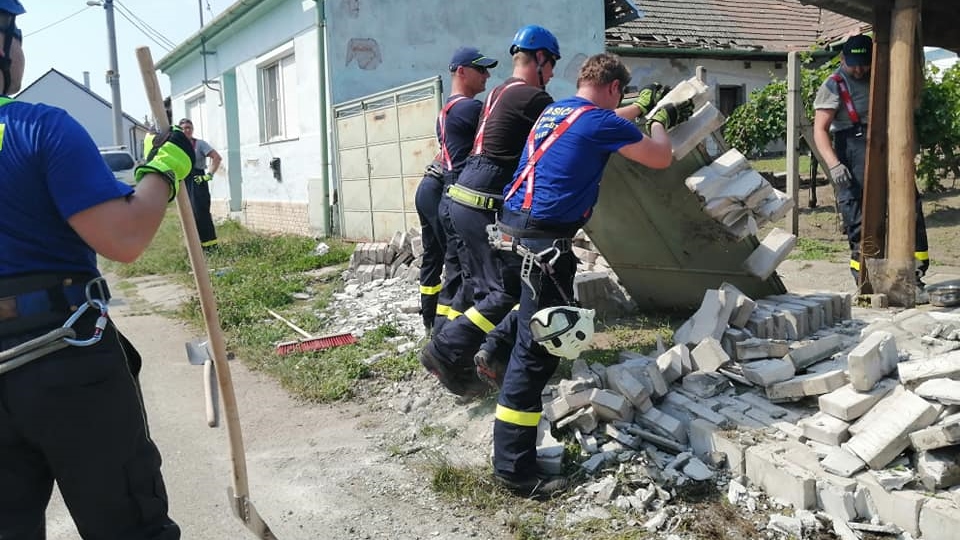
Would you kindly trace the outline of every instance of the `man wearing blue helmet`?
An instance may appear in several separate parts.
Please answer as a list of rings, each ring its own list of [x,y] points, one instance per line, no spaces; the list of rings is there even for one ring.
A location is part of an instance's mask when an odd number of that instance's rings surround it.
[[[553,76],[556,63],[561,57],[557,38],[542,26],[529,25],[522,28],[515,35],[509,50],[513,59],[513,75],[488,94],[470,154],[455,184],[447,190],[450,217],[463,245],[464,261],[473,291],[472,306],[440,329],[421,353],[421,362],[448,390],[460,396],[469,397],[485,392],[488,387],[478,378],[473,358],[485,338],[517,303],[520,292],[519,275],[501,263],[500,255],[489,248],[486,226],[493,224],[502,200],[502,192],[516,170],[528,132],[541,113],[554,99],[543,89]]]
[[[26,11],[18,0],[0,0],[0,36],[3,46],[0,66],[3,94],[0,98],[0,239],[0,539],[35,540],[45,539],[45,513],[55,481],[83,539],[179,539],[180,529],[168,516],[168,502],[160,469],[161,457],[149,434],[138,381],[141,357],[108,318],[109,292],[97,268],[97,254],[122,262],[134,261],[152,240],[172,199],[192,165],[192,145],[178,128],[156,136],[136,174],[136,190],[115,179],[86,130],[61,108],[18,102],[6,97],[21,88],[24,65],[21,34],[15,19]]]

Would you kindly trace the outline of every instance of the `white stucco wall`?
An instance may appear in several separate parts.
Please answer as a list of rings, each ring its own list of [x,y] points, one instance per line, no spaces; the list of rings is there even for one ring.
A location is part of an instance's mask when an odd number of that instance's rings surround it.
[[[33,103],[42,103],[64,109],[86,129],[98,146],[114,146],[112,108],[94,97],[56,72],[49,72],[16,96],[18,100]],[[124,117],[122,139],[128,148],[135,152],[141,147],[138,140],[142,140],[142,133],[131,136],[131,130],[135,124]]]
[[[550,0],[550,9],[545,9],[542,2],[499,2],[485,4],[464,0],[419,0],[415,3],[391,0],[329,0],[327,4],[328,28],[328,53],[331,71],[330,80],[333,103],[339,103],[403,84],[437,75],[444,75],[445,90],[449,90],[448,64],[453,51],[462,44],[477,47],[486,55],[501,61],[487,85],[491,88],[510,75],[511,65],[508,51],[515,32],[526,24],[538,24],[547,28],[558,37],[562,58],[556,68],[555,78],[548,86],[548,91],[557,98],[572,95],[575,90],[576,74],[580,64],[586,57],[604,51],[604,9],[601,0]]]
[[[776,68],[774,61],[751,61],[748,69],[743,60],[726,60],[683,58],[650,58],[624,57],[624,62],[631,70],[632,84],[640,86],[653,82],[672,85],[696,75],[696,66],[702,66],[706,69],[707,83],[714,91],[713,100],[717,101],[717,89],[722,85],[745,86],[744,98],[748,97],[752,90],[768,85],[774,78],[784,78],[786,74],[786,62],[782,62],[782,67]]]

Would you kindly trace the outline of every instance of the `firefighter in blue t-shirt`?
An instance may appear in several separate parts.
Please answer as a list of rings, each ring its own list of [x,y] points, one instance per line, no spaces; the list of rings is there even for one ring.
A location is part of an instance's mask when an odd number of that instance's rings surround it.
[[[633,122],[639,117],[649,113],[667,90],[658,84],[646,86],[636,102],[617,109],[631,74],[617,56],[605,53],[588,58],[579,71],[576,96],[553,103],[542,113],[531,131],[512,182],[503,190],[504,200],[498,221],[504,263],[520,275],[522,266],[531,268],[529,275],[523,275],[516,339],[500,391],[494,425],[494,480],[522,496],[543,498],[566,488],[566,479],[545,477],[536,466],[536,435],[542,409],[541,392],[556,369],[560,357],[575,358],[589,344],[593,331],[592,311],[578,308],[573,300],[573,283],[577,262],[571,250],[571,238],[586,223],[598,198],[600,178],[612,152],[652,168],[666,168],[672,163],[672,148],[665,130],[689,118],[693,108],[692,102],[663,105],[647,123],[648,136],[643,134]]]
[[[137,378],[141,360],[136,350],[106,317],[109,294],[96,265],[96,254],[125,263],[135,260],[152,240],[182,179],[191,171],[192,151],[189,141],[178,129],[157,136],[136,176],[136,190],[116,180],[87,131],[61,108],[17,102],[6,97],[20,90],[24,67],[21,32],[15,18],[26,11],[18,0],[0,0],[0,33],[2,37],[0,117],[0,281],[0,497],[0,538],[33,539],[45,538],[45,513],[55,480],[83,538],[178,539],[181,531],[168,516],[168,504],[160,469],[161,457],[149,435]]]

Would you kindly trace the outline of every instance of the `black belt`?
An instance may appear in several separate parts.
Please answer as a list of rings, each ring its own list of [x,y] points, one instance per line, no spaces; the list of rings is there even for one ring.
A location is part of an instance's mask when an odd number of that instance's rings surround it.
[[[500,231],[506,234],[519,239],[527,238],[536,239],[571,239],[581,227],[571,228],[559,228],[555,229],[547,228],[528,228],[520,229],[509,226],[498,220],[497,225]]]
[[[62,324],[66,316],[90,299],[109,300],[110,296],[106,283],[102,280],[91,282],[96,277],[88,274],[30,274],[0,278],[0,337],[9,337],[44,328],[51,328]]]

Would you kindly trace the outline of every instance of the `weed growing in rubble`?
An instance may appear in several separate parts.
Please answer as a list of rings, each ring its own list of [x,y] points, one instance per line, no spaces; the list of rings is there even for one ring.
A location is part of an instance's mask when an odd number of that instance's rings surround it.
[[[806,260],[832,260],[842,253],[847,253],[841,242],[828,242],[810,238],[804,238],[802,237],[797,239],[796,245],[790,256],[791,259]]]

